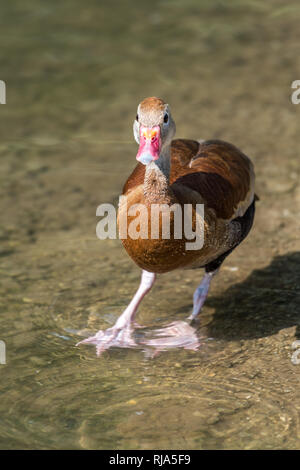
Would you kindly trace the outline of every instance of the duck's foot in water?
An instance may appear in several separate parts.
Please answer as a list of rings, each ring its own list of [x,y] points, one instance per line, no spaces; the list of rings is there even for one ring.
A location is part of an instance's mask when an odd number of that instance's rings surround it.
[[[200,345],[200,341],[196,333],[196,329],[186,322],[182,321],[177,321],[168,325],[164,328],[158,329],[148,333],[152,335],[154,334],[154,338],[144,339],[141,343],[146,346],[154,348],[152,355],[149,350],[146,351],[148,356],[154,356],[163,351],[176,348],[183,348],[188,350],[192,350],[196,351]]]
[[[104,331],[100,330],[93,336],[87,338],[77,343],[76,346],[83,344],[93,344],[96,346],[96,350],[97,356],[101,356],[102,352],[112,347],[127,348],[134,348],[138,346],[133,336],[133,329],[132,325],[128,325],[123,328],[118,328],[115,326]]]

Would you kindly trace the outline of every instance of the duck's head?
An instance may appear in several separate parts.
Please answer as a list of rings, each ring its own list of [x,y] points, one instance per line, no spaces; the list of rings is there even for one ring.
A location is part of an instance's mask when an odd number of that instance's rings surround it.
[[[170,112],[169,106],[161,99],[155,97],[145,98],[139,105],[133,127],[135,139],[139,145],[139,149],[136,157],[138,161],[146,165],[154,161],[159,159],[165,149],[169,147],[172,139],[174,137],[176,128]]]

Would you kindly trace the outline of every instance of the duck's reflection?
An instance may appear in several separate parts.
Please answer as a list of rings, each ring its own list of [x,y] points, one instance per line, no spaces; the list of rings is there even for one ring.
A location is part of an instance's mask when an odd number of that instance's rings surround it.
[[[200,341],[197,334],[197,329],[189,323],[182,321],[175,321],[163,328],[154,330],[146,333],[144,337],[138,343],[142,345],[147,346],[146,353],[147,356],[153,356],[163,351],[176,348],[182,348],[196,351],[200,345]]]

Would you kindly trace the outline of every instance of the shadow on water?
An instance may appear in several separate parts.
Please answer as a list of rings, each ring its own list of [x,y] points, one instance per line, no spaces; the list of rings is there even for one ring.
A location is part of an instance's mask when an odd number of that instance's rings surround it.
[[[215,340],[235,341],[261,338],[271,336],[284,329],[297,326],[295,334],[296,338],[300,338],[300,294],[298,281],[300,276],[300,252],[294,252],[281,256],[276,256],[270,265],[262,269],[254,270],[246,280],[231,287],[218,297],[210,296],[206,302],[207,306],[215,308],[215,312],[210,323],[206,325],[204,333],[200,314],[199,322],[194,322],[190,325],[184,321],[178,321],[158,330],[149,332],[155,337],[143,343],[151,347],[157,348],[156,351],[180,348],[197,350],[203,342],[202,333],[206,337],[211,337]],[[190,310],[190,306],[186,309]]]
[[[208,297],[207,305],[216,308],[212,321],[208,326],[208,335],[218,339],[232,340],[241,339],[249,339],[270,336],[285,328],[297,326],[296,337],[300,337],[300,292],[299,288],[300,268],[300,252],[293,252],[274,258],[270,265],[262,269],[254,270],[246,280],[231,287],[221,295],[217,297]]]

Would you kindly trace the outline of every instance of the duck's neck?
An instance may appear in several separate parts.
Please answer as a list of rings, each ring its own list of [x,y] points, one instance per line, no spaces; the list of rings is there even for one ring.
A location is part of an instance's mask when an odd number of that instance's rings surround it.
[[[144,196],[147,202],[151,204],[154,203],[160,204],[167,203],[167,204],[171,203],[173,198],[173,194],[169,186],[170,164],[170,146],[166,146],[162,151],[158,160],[152,162],[146,166],[143,189],[144,191]]]

